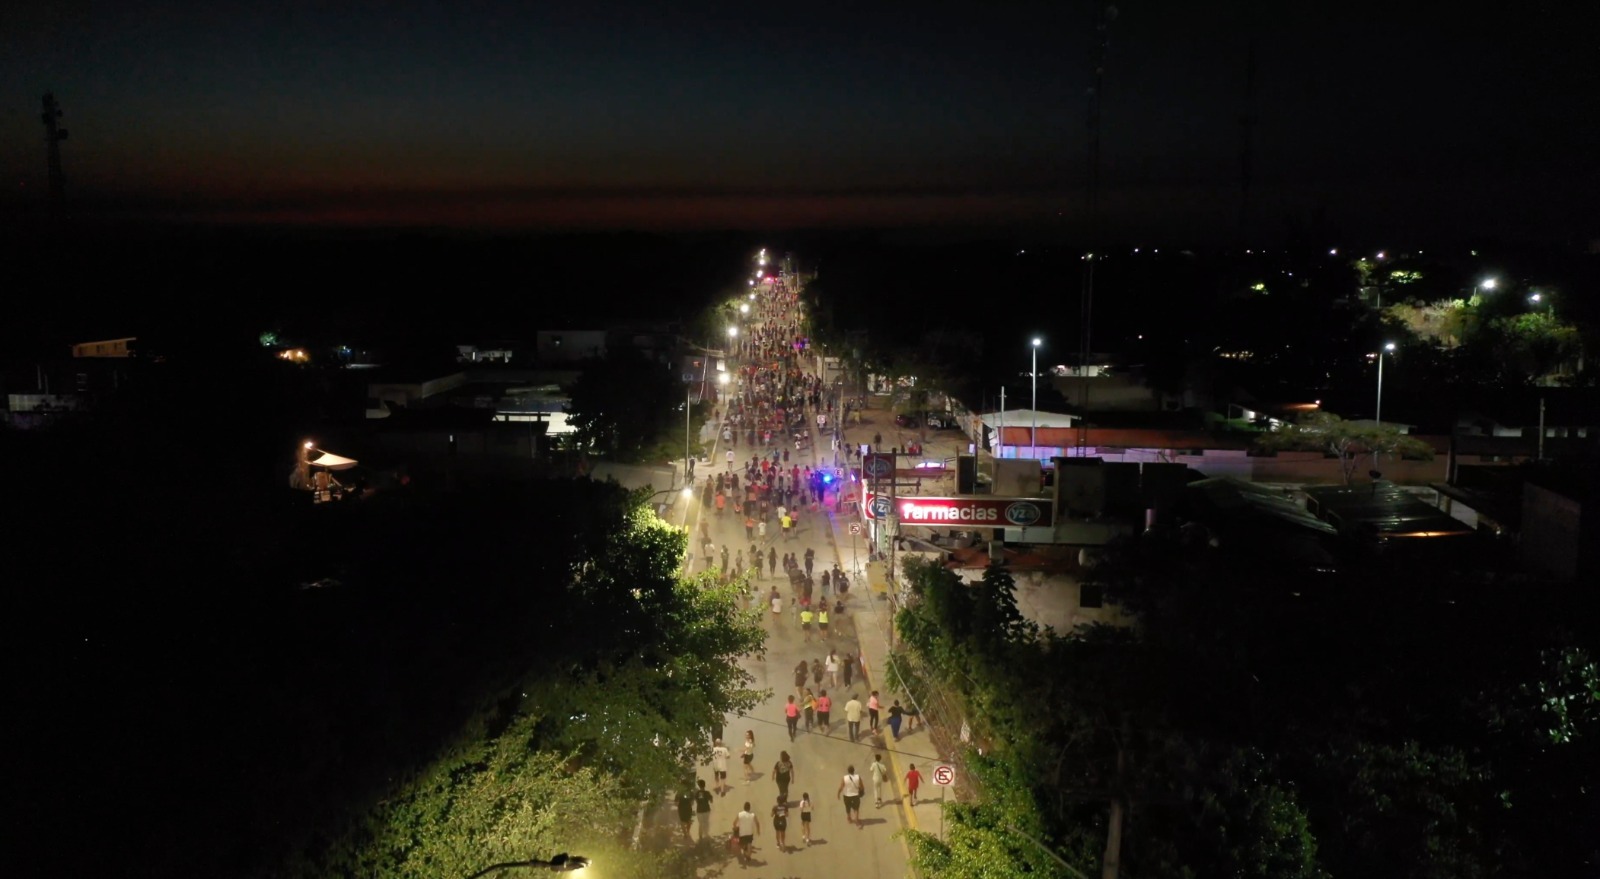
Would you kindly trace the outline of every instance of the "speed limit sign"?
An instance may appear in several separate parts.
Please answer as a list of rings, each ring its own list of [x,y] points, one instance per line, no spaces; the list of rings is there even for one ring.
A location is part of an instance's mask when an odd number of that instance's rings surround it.
[[[861,532],[861,525],[857,522],[853,522],[849,524],[849,533],[853,536],[859,535]]]
[[[932,780],[936,785],[948,787],[954,784],[955,778],[955,768],[949,765],[938,765],[934,770],[932,774]]]

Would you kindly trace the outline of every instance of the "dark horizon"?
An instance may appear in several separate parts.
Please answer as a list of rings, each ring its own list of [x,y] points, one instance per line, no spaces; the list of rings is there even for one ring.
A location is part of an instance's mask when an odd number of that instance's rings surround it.
[[[1,210],[26,217],[42,206],[46,190],[39,96],[51,90],[62,106],[67,203],[79,217],[167,223],[544,231],[962,227],[1205,245],[1271,240],[1288,223],[1375,235],[1582,241],[1600,234],[1591,206],[1600,191],[1595,117],[1578,111],[1600,83],[1585,26],[1563,9],[1431,12],[1368,2],[1310,11],[1240,2],[1223,8],[1125,3],[1110,27],[1102,102],[1100,188],[1093,217],[1087,207],[1087,98],[1097,3],[1027,3],[981,14],[954,3],[863,10],[812,6],[803,20],[730,18],[714,4],[654,11],[625,4],[539,9],[400,4],[339,9],[293,2],[278,15],[228,3],[161,6],[89,3],[35,10],[10,27],[0,75]],[[1250,118],[1250,203],[1240,195],[1245,118]]]

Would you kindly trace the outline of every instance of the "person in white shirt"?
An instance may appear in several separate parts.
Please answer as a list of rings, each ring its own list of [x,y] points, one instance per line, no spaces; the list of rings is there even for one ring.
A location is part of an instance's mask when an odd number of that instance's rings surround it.
[[[724,793],[730,788],[726,783],[728,764],[731,753],[721,740],[716,739],[711,753],[714,773],[715,786],[719,795]]]
[[[863,706],[856,695],[852,694],[851,699],[843,706],[850,740],[855,743],[859,738],[860,724]]]
[[[855,773],[854,765],[850,765],[843,776],[836,796],[843,800],[846,809],[847,821],[861,829],[859,814],[860,802],[863,790],[861,777]]]
[[[882,754],[876,754],[874,761],[869,768],[877,808],[882,808],[883,802],[883,783],[889,779],[890,775],[887,765],[882,762]]]
[[[824,663],[824,669],[829,687],[837,687],[837,677],[839,666],[839,662],[836,653],[831,650]]]
[[[759,817],[753,812],[750,802],[744,802],[742,811],[738,813],[735,822],[734,829],[739,841],[740,857],[742,861],[749,861],[754,837],[760,834],[760,826]]]

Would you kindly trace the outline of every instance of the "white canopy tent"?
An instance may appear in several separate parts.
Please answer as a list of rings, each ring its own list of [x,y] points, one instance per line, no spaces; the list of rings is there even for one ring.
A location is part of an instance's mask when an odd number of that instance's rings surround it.
[[[358,464],[358,460],[352,459],[328,452],[322,451],[317,457],[308,461],[311,466],[318,467],[333,471],[341,471],[351,469]]]

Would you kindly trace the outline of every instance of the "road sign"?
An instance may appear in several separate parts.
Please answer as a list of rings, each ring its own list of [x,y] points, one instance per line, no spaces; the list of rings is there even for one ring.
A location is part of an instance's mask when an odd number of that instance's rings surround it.
[[[934,770],[932,774],[932,779],[935,784],[943,787],[947,787],[953,785],[955,780],[955,768],[949,765],[938,765]]]
[[[867,476],[875,479],[888,477],[894,473],[895,467],[895,455],[891,454],[876,453],[867,455],[863,460],[863,470]]]
[[[859,535],[862,531],[860,522],[853,522],[849,524],[849,533],[853,536]]]

